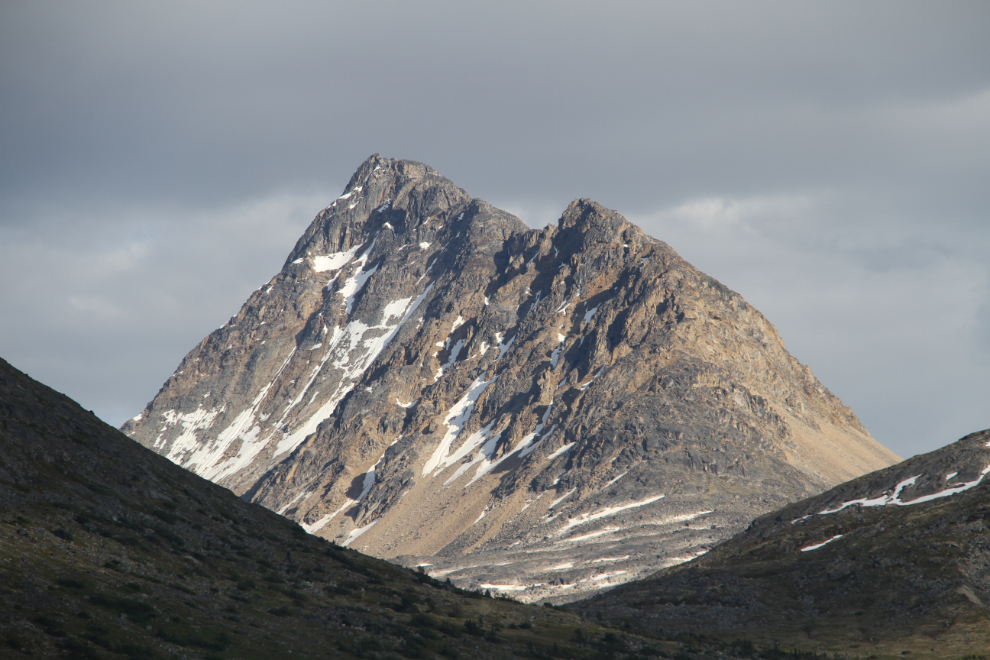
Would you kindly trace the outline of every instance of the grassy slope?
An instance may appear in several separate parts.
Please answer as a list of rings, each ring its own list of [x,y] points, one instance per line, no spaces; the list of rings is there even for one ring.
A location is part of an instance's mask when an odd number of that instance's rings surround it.
[[[423,575],[334,545],[305,533],[300,527],[174,465],[133,442],[62,395],[44,387],[0,360],[0,657],[159,658],[451,658],[562,657],[578,658],[709,657],[716,652],[700,647],[697,655],[682,643],[646,639],[596,625],[552,608],[529,606],[458,590]]]
[[[614,623],[627,618],[655,630],[702,630],[728,640],[741,635],[759,642],[883,657],[956,657],[990,653],[990,479],[967,491],[921,504],[870,508],[853,506],[835,514],[816,515],[792,525],[791,521],[884,488],[914,474],[935,474],[940,480],[953,469],[967,469],[970,481],[989,459],[990,430],[971,435],[946,448],[856,480],[758,519],[748,530],[695,561],[666,570],[568,608],[594,616],[599,610]],[[807,553],[800,550],[839,535],[844,536]]]

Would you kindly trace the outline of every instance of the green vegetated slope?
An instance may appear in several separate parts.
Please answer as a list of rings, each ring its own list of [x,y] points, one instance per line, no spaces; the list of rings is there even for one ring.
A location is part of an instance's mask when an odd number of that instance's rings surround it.
[[[970,435],[946,447],[865,476],[757,519],[748,530],[695,560],[568,607],[576,611],[614,623],[627,619],[654,631],[700,631],[729,640],[741,635],[760,642],[876,657],[990,657],[990,446],[990,430]]]
[[[341,547],[305,533],[298,525],[186,471],[133,442],[67,398],[34,381],[0,359],[0,657],[155,658],[457,658],[556,657],[578,658],[711,657],[705,646],[650,640],[588,623],[568,613],[463,591],[424,575]]]

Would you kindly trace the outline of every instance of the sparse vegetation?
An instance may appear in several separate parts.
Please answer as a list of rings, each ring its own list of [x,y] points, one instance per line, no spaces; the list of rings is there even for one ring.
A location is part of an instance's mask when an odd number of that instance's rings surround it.
[[[169,463],[79,410],[76,405],[0,363],[0,395],[7,410],[0,419],[0,650],[2,657],[137,658],[144,660],[298,657],[327,658],[573,658],[582,660],[669,657],[687,648],[681,642],[648,640],[579,619],[557,608],[528,606],[455,586],[307,535],[301,528]],[[571,640],[577,627],[583,631],[580,643]]]

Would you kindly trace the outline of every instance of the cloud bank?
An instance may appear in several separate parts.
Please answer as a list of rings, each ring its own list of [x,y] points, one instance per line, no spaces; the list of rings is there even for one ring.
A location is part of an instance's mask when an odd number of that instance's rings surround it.
[[[990,68],[990,5],[983,3],[838,2],[828,3],[502,3],[484,7],[446,3],[32,3],[0,6],[0,348],[0,355],[117,424],[141,409],[191,346],[237,311],[247,294],[277,271],[295,240],[316,212],[337,196],[356,166],[372,153],[427,162],[470,192],[539,226],[554,220],[572,199],[588,196],[626,215],[751,302],[776,324],[788,347],[861,417],[876,438],[905,457],[990,425],[990,385],[980,376],[990,365],[990,220]]]

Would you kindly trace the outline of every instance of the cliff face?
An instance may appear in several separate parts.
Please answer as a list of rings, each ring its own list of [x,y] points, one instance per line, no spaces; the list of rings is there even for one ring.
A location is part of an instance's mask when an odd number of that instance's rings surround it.
[[[340,198],[316,217],[275,277],[250,297],[237,316],[194,348],[146,409],[122,428],[129,436],[178,463],[304,525],[309,531],[361,550],[409,564],[426,564],[431,574],[531,599],[570,600],[691,557],[745,527],[757,515],[899,459],[871,438],[853,414],[786,351],[773,326],[744,300],[615,213],[587,199],[570,204],[556,226],[531,231],[513,216],[471,197],[425,165],[373,156],[357,170]]]

